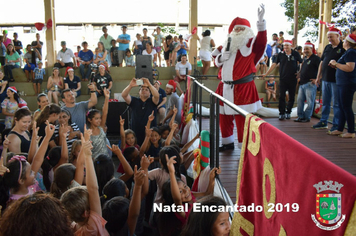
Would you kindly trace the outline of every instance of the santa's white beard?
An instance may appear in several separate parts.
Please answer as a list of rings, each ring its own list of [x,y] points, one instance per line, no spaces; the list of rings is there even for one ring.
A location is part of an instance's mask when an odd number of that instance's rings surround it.
[[[254,37],[255,36],[253,32],[250,28],[245,28],[245,30],[243,31],[238,32],[232,31],[229,35],[230,38],[231,36],[230,52],[236,52],[248,43],[250,39]],[[228,40],[226,40],[224,45],[226,49],[226,47],[228,42]]]

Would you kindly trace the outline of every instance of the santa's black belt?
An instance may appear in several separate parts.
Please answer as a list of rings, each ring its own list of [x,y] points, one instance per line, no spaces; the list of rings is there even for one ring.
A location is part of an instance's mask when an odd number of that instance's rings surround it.
[[[253,81],[254,75],[255,74],[251,74],[249,75],[244,77],[238,80],[232,81],[221,81],[225,84],[231,85],[231,87],[232,89],[235,84],[240,84],[247,83]]]

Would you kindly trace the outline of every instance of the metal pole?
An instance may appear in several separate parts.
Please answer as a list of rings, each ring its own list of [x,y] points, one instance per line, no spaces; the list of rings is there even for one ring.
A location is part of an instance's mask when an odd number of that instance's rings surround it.
[[[215,140],[214,136],[215,132],[215,123],[214,119],[215,115],[215,104],[214,104],[216,99],[215,98],[211,93],[210,96],[210,119],[209,117],[210,123],[210,167],[211,169],[214,168],[215,152]]]
[[[199,132],[203,131],[202,130],[202,87],[199,87]]]
[[[217,97],[216,99],[215,104],[215,133],[214,131],[215,137],[215,151],[216,167],[219,167],[219,142],[220,138],[219,127],[219,121],[220,101]]]

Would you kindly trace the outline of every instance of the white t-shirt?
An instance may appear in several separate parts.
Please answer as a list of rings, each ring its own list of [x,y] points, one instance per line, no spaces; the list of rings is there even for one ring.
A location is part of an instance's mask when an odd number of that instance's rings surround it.
[[[186,70],[188,67],[188,71],[192,70],[192,68],[191,64],[187,61],[184,65],[180,62],[177,63],[175,69],[176,70],[178,70],[180,75],[186,75]]]
[[[67,48],[66,47],[66,51],[64,53],[61,49],[58,53],[57,56],[57,60],[61,60],[62,62],[67,63],[73,62],[72,59],[74,56],[75,58],[73,51],[71,49]]]
[[[138,45],[136,46],[141,45],[142,45],[142,41],[140,40],[135,40],[135,45]]]
[[[154,55],[157,54],[156,50],[154,49],[153,48],[150,54],[148,54],[146,50],[143,50],[142,55],[151,55],[152,57],[152,62],[154,59]]]

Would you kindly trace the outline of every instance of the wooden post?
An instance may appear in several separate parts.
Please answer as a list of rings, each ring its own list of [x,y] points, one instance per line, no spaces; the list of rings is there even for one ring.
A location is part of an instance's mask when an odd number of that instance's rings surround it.
[[[197,5],[197,0],[190,0],[190,5],[189,22],[189,26],[188,28],[190,33],[192,32],[193,28],[198,26],[197,8],[198,4]],[[190,43],[189,48],[190,46],[189,55],[189,62],[192,64],[194,64],[194,57],[197,57],[197,40],[195,37],[191,37],[190,39]]]
[[[332,0],[320,0],[319,4],[319,19],[324,22],[331,23],[332,5]],[[327,34],[328,30],[326,25],[322,24],[320,24],[319,27],[319,44],[318,51],[321,52],[322,52],[326,45],[329,43],[327,38]]]
[[[294,40],[295,46],[299,45],[298,44],[298,2],[299,2],[298,0],[294,0]]]
[[[56,53],[55,55],[56,47],[56,43],[55,45],[56,39],[56,32],[55,13],[54,0],[44,0],[45,17],[44,22],[46,22],[50,19],[52,19],[52,27],[46,30],[46,39],[47,55],[46,53],[47,61],[47,67],[52,67],[54,64],[56,60]]]
[[[318,52],[322,52],[324,48],[323,45],[323,40],[325,33],[325,25],[319,23],[319,28],[318,32],[319,32]],[[324,0],[319,0],[319,20],[324,21]]]

